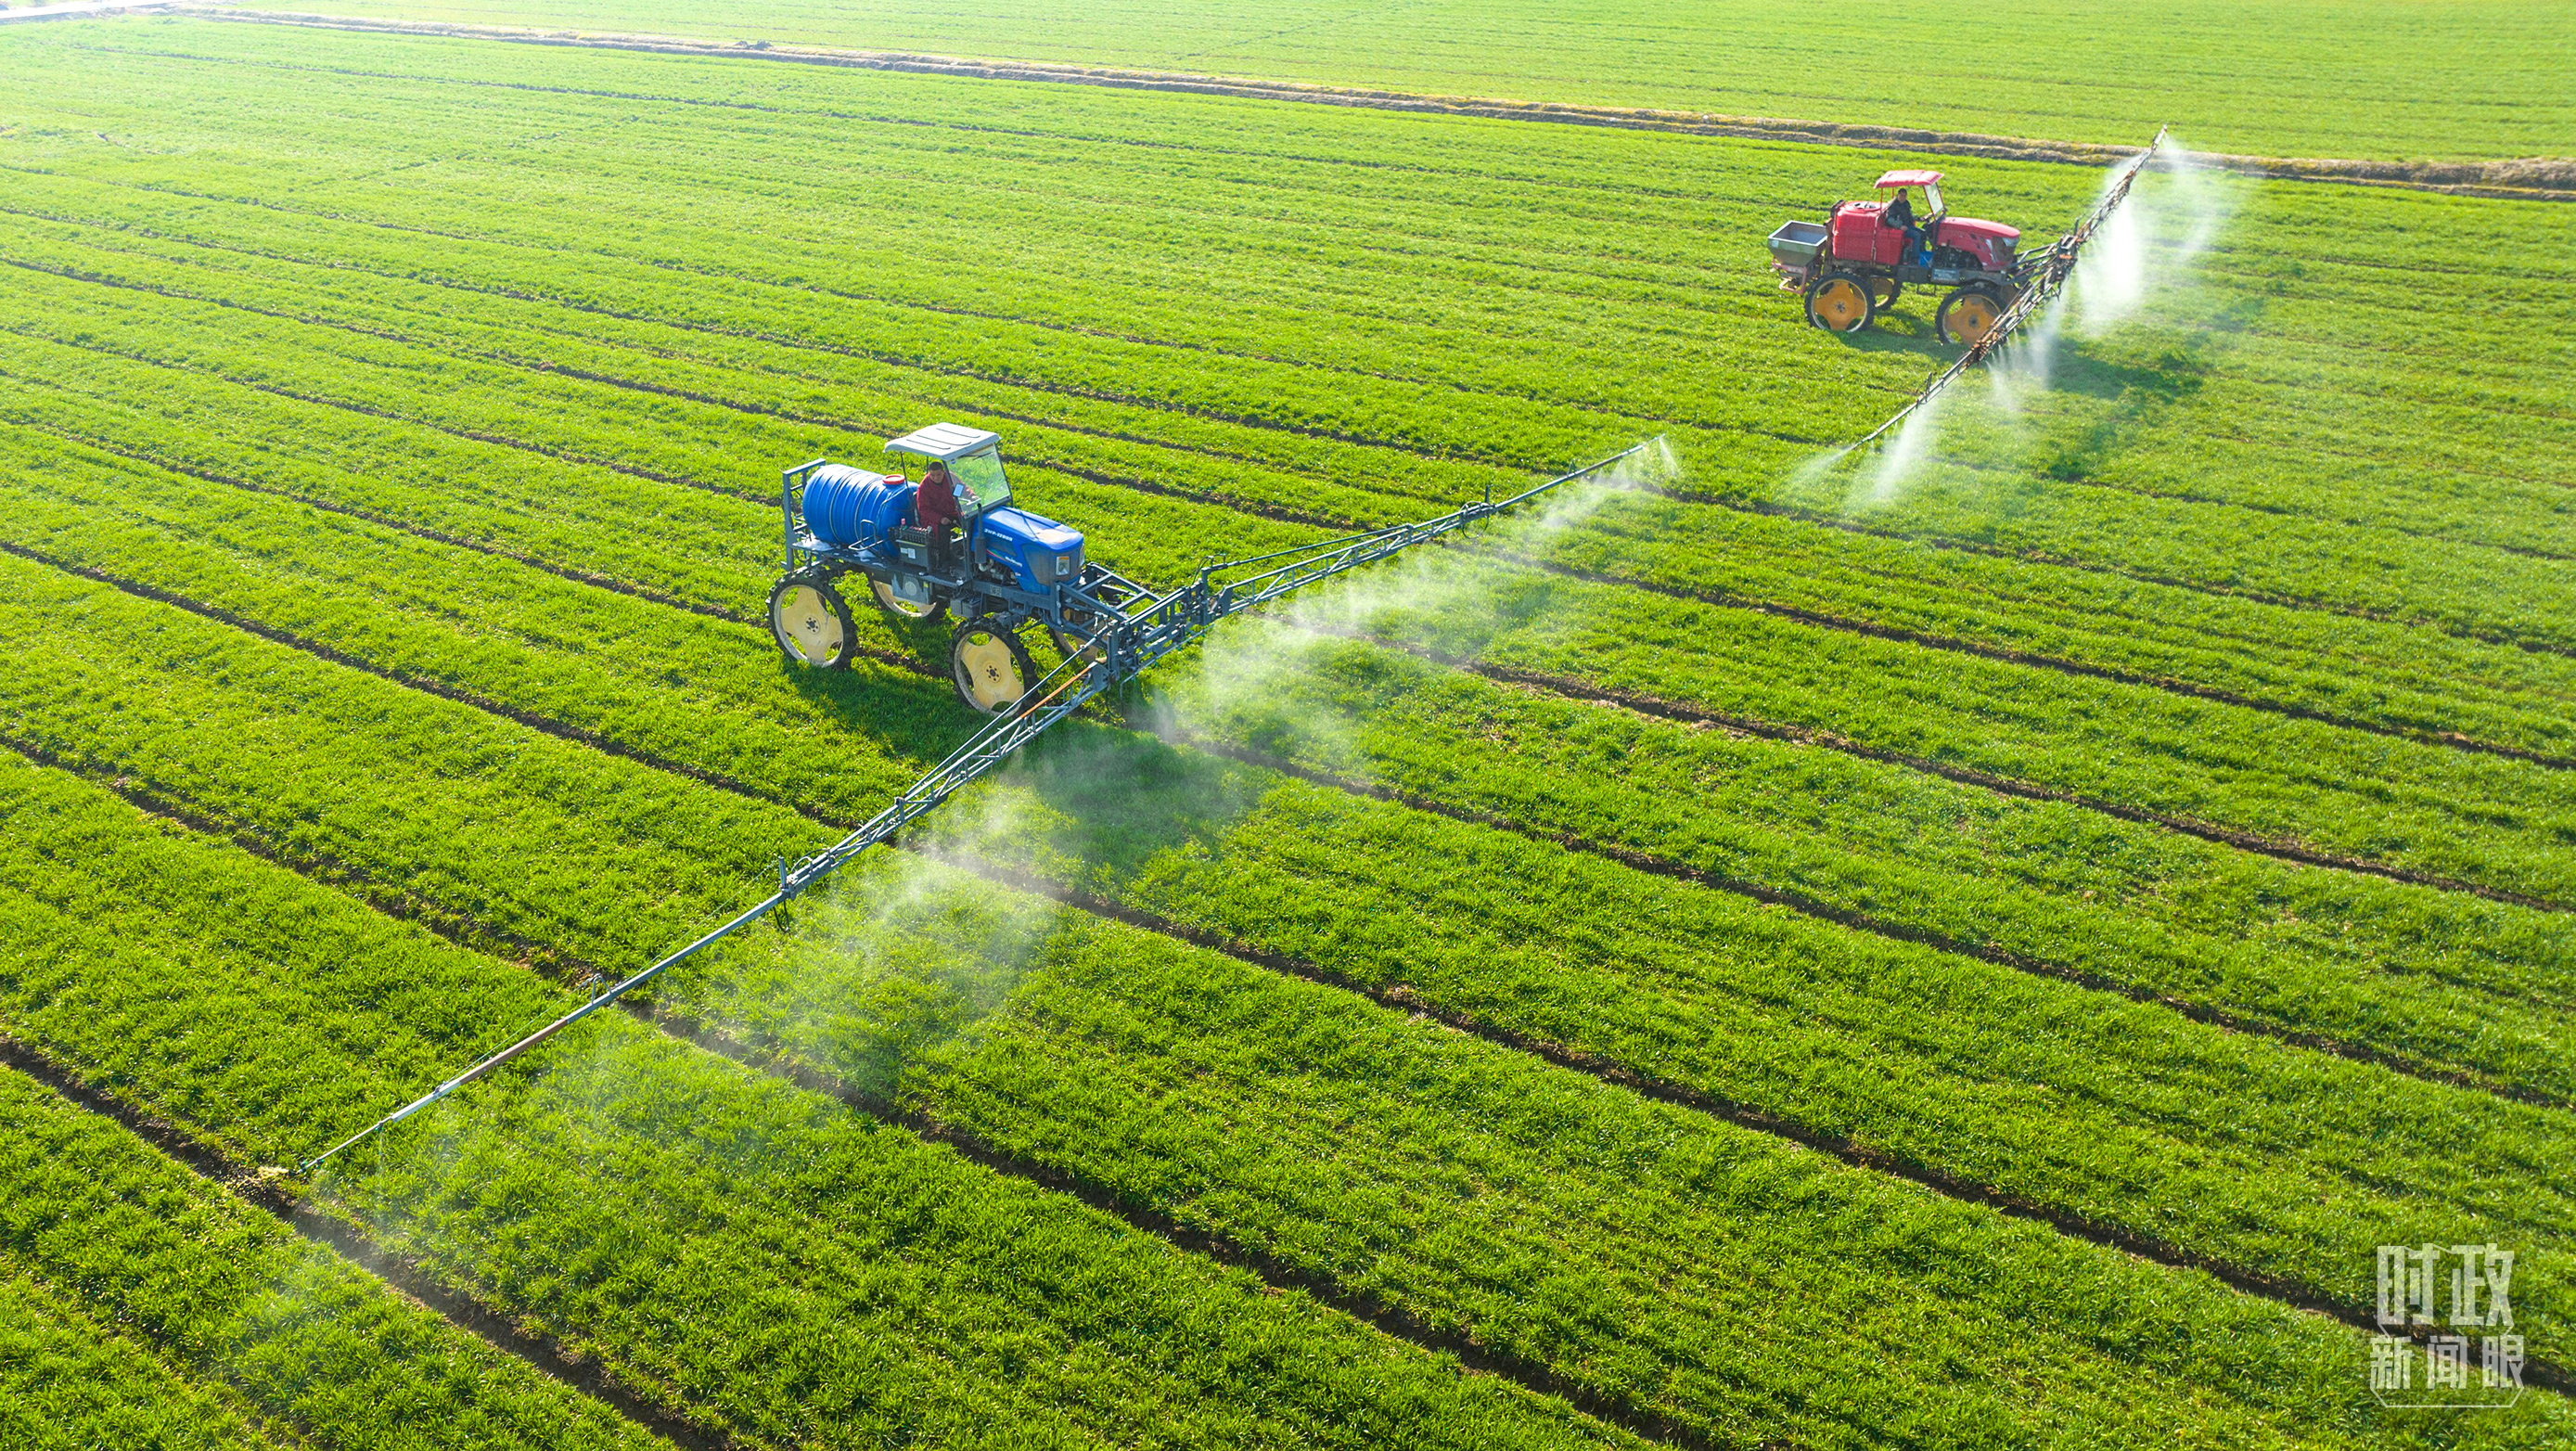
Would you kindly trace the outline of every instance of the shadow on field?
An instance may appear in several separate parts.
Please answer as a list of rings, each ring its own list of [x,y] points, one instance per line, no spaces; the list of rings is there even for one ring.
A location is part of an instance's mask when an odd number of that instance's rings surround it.
[[[2152,356],[2117,360],[2096,355],[2081,347],[2068,349],[2059,359],[2051,385],[2054,389],[2099,400],[2110,405],[2079,430],[2041,443],[2028,462],[2032,473],[2063,480],[2088,479],[2150,430],[2175,406],[2198,394],[2215,369],[2205,356],[2209,344],[2197,341],[2168,346]]]

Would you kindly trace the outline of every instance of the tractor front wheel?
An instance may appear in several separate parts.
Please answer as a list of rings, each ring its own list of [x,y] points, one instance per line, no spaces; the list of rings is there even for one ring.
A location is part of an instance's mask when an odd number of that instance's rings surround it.
[[[1946,344],[1973,346],[1985,340],[2007,308],[2002,298],[1989,288],[1971,285],[1956,290],[1941,304],[1936,317],[1936,334]]]
[[[790,663],[828,670],[846,669],[851,660],[856,628],[847,603],[825,578],[811,575],[790,575],[777,583],[769,599],[768,614],[775,640]]]
[[[1854,333],[1869,325],[1877,310],[1870,285],[1854,274],[1834,271],[1821,277],[1806,295],[1807,316],[1812,325],[1845,334]]]
[[[989,715],[1003,714],[1016,704],[1039,678],[1033,659],[1013,628],[989,614],[970,621],[953,634],[950,649],[951,679],[961,699],[972,708]]]

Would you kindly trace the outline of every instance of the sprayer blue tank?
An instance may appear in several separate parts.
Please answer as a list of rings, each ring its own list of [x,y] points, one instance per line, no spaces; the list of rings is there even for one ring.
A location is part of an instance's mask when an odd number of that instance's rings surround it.
[[[828,464],[814,470],[807,478],[803,498],[803,518],[815,537],[837,548],[855,548],[872,555],[886,551],[888,531],[907,522],[915,488],[912,483],[891,483],[880,475],[845,466]]]

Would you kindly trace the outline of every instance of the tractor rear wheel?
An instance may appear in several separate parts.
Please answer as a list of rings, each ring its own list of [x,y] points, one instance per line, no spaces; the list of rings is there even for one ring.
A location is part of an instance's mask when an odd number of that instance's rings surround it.
[[[871,590],[880,608],[899,623],[906,623],[936,620],[944,613],[945,603],[933,592],[927,600],[918,602],[903,599],[895,593],[889,580],[882,576],[870,575]]]
[[[775,640],[789,662],[819,669],[846,669],[851,660],[856,628],[847,603],[828,581],[818,576],[791,575],[778,582],[770,596],[768,613]]]
[[[1892,278],[1872,277],[1870,282],[1875,310],[1881,312],[1892,308],[1902,293],[1902,285]]]
[[[2006,307],[2003,299],[1989,288],[1973,284],[1956,290],[1941,304],[1936,317],[1936,334],[1946,344],[1973,346],[1983,341],[1994,328]]]
[[[1015,630],[996,617],[987,615],[969,621],[953,634],[950,649],[951,679],[962,701],[984,714],[997,715],[1008,711],[1040,677],[1033,660]]]
[[[1870,286],[1853,273],[1833,272],[1822,276],[1808,292],[1806,302],[1808,319],[1813,325],[1844,334],[1856,332],[1869,325],[1877,310]]]

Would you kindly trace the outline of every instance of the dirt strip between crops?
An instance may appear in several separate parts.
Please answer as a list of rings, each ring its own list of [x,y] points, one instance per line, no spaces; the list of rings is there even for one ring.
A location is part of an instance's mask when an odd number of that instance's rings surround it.
[[[576,1393],[610,1407],[623,1418],[688,1451],[725,1451],[734,1444],[731,1437],[696,1426],[641,1398],[611,1378],[597,1360],[572,1352],[552,1337],[530,1331],[514,1319],[444,1285],[412,1262],[381,1250],[352,1224],[315,1208],[283,1177],[240,1163],[173,1124],[92,1085],[42,1051],[0,1031],[0,1064],[40,1083],[76,1107],[112,1119],[174,1161],[236,1199],[277,1218],[303,1238],[332,1251],[413,1302]]]
[[[2335,1321],[2360,1333],[2383,1333],[2369,1310],[2325,1298],[2306,1287],[2182,1249],[2173,1244],[2036,1203],[1698,1089],[1645,1075],[1614,1061],[1428,1002],[1403,984],[1366,986],[1313,962],[1268,952],[991,863],[903,845],[916,855],[993,883],[1313,984],[1351,993],[1387,1010],[1424,1018],[1487,1043],[1661,1102],[1830,1155],[1855,1168],[1905,1180],[1934,1192],[2171,1268],[2204,1273],[2238,1291]],[[996,1172],[1076,1196],[1141,1231],[1254,1273],[1282,1289],[1297,1289],[1399,1338],[1568,1401],[1641,1436],[1696,1448],[1707,1443],[1695,1433],[1580,1387],[1565,1389],[1557,1372],[1419,1322],[1373,1298],[1226,1240],[1175,1225],[1162,1213],[1055,1166],[1020,1159],[960,1129],[876,1099],[783,1054],[709,1029],[689,1016],[629,997],[617,1004],[631,1017],[679,1040],[820,1093],[956,1149]],[[220,840],[468,950],[520,960],[562,982],[608,977],[576,956],[380,888],[363,874],[334,863],[311,863],[280,850],[257,833],[198,813],[122,776],[109,778],[2,733],[0,746],[109,790],[141,812]],[[2533,1361],[2524,1367],[2527,1383],[2576,1395],[2576,1377],[2553,1363]],[[2438,1327],[2415,1327],[2413,1337],[2427,1339]]]
[[[983,79],[1063,83],[1398,111],[2102,167],[2145,148],[1894,127],[1677,111],[1433,95],[1297,82],[1049,62],[983,59],[935,54],[615,33],[230,9],[206,12],[209,19],[582,48],[601,48],[709,58],[745,59]],[[2198,166],[2256,177],[2413,189],[2503,199],[2576,201],[2576,159],[2533,158],[2475,163],[2385,162],[2351,159],[2274,158],[2220,153],[2179,153]]]
[[[1315,770],[1273,755],[1150,725],[1131,714],[1120,717],[1126,727],[1183,748],[1232,759],[1349,795],[1369,798],[1618,862],[1632,869],[1783,907],[1809,917],[1893,941],[1907,942],[2176,1012],[2194,1022],[2380,1068],[2415,1079],[2545,1108],[2576,1108],[2569,1098],[2386,1049],[2254,1018],[2063,964],[1850,910],[1789,890],[1704,869],[1634,847],[1525,824],[1506,816]],[[0,553],[102,584],[136,598],[162,604],[338,666],[754,802],[786,809],[820,826],[845,833],[860,824],[767,788],[626,744],[588,727],[529,711],[427,676],[395,671],[331,646],[150,585],[0,539]],[[1685,707],[1373,640],[1454,669],[1513,685],[1639,712],[1810,745],[1827,745],[1823,734],[1714,714],[1680,715]],[[926,679],[945,678],[904,652],[859,644],[855,653]],[[546,951],[539,943],[514,942],[519,953]],[[1867,752],[1843,741],[1832,748],[1863,755]],[[1929,770],[1909,757],[1891,762]],[[1999,789],[1989,780],[1968,783]]]

